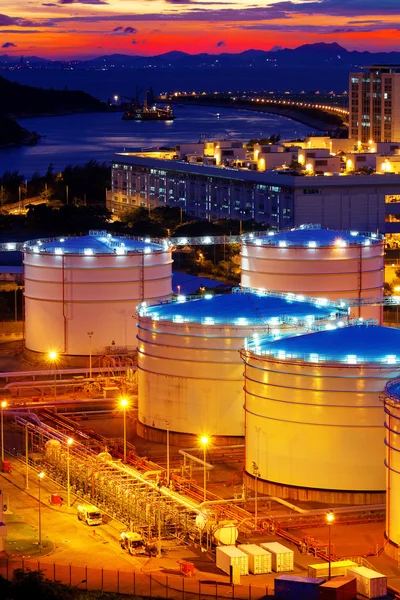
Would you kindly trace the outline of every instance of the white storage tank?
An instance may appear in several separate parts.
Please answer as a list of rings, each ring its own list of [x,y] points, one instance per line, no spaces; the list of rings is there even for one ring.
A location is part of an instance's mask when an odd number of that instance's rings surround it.
[[[384,444],[386,452],[385,464],[386,470],[386,520],[385,537],[387,541],[384,547],[386,553],[397,561],[400,560],[400,379],[397,378],[387,383],[385,390],[384,406],[385,416],[385,437]]]
[[[383,408],[380,397],[387,381],[398,373],[400,361],[400,330],[379,326],[360,324],[275,341],[261,340],[248,343],[242,354],[245,365],[245,388],[246,450],[245,467],[250,485],[254,485],[254,473],[258,478],[258,489],[263,493],[297,500],[360,504],[381,503],[385,501],[385,489]],[[258,465],[258,474],[254,472],[254,464]]]
[[[141,436],[157,441],[165,440],[167,427],[176,444],[194,443],[186,437],[196,435],[223,436],[224,440],[244,435],[243,389],[243,368],[239,352],[243,345],[245,337],[266,334],[270,340],[286,334],[294,334],[332,323],[337,314],[335,307],[319,303],[296,300],[293,296],[287,297],[248,293],[239,290],[233,294],[216,296],[208,294],[199,299],[188,299],[180,295],[176,300],[158,305],[140,307],[138,316],[138,431]]]
[[[313,297],[324,297],[333,300],[345,299],[364,300],[379,299],[383,297],[384,279],[384,237],[375,233],[361,234],[356,231],[348,232],[322,229],[317,226],[301,226],[300,228],[277,233],[271,232],[261,235],[248,234],[244,239],[241,252],[241,285],[245,287],[300,294]],[[382,306],[375,306],[352,307],[352,317],[375,318],[381,325],[383,316]]]
[[[158,301],[169,298],[172,292],[172,261],[171,252],[167,244],[157,244],[144,240],[113,236],[103,231],[97,231],[85,236],[28,242],[24,249],[26,337],[26,349],[37,352],[47,352],[53,350],[66,355],[88,355],[90,343],[88,332],[92,332],[92,351],[99,353],[109,346],[136,349],[136,330],[134,317],[137,304],[145,300]]]

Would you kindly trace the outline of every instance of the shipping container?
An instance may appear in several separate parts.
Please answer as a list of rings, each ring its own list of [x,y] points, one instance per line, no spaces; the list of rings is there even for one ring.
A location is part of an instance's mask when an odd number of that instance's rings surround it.
[[[255,544],[244,544],[237,547],[247,555],[248,555],[249,572],[253,574],[257,574],[272,573],[272,557],[271,553],[266,550]]]
[[[275,578],[274,586],[275,586],[274,590],[275,598],[281,600],[318,600],[319,588],[320,585],[325,582],[325,578],[310,578],[286,575],[282,575]]]
[[[276,542],[270,543],[261,543],[260,546],[272,554],[272,570],[276,572],[286,572],[294,570],[294,551],[286,547],[281,544]]]
[[[354,600],[357,595],[357,580],[353,577],[338,576],[326,582],[320,586],[319,591],[318,600]]]
[[[337,561],[331,562],[331,577],[342,576],[347,576],[347,569],[359,566],[355,562],[348,560],[344,560],[342,561]],[[308,577],[328,577],[329,573],[329,562],[325,562],[308,566]]]
[[[349,568],[347,572],[348,576],[354,576],[357,581],[357,593],[362,595],[370,599],[379,598],[383,597],[387,595],[387,578],[386,576],[366,567],[355,567],[353,568]]]
[[[223,547],[216,547],[216,566],[223,571],[229,575],[231,570],[231,565],[240,565],[240,575],[248,575],[249,570],[248,567],[248,555],[239,549],[235,546],[227,546]]]

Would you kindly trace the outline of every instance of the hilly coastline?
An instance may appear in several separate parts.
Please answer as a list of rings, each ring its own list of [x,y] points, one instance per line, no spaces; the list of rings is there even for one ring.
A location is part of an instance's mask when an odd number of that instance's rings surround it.
[[[61,115],[82,112],[103,112],[109,110],[107,105],[89,94],[81,91],[55,90],[49,90],[18,84],[0,76],[0,146],[28,144],[34,144],[40,139],[40,135],[26,130],[14,120],[19,117],[36,116]]]

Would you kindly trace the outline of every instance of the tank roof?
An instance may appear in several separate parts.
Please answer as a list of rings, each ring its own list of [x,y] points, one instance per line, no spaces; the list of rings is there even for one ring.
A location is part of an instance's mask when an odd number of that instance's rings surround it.
[[[116,254],[139,253],[146,253],[162,250],[169,246],[152,242],[148,239],[128,237],[113,235],[104,231],[93,231],[88,233],[90,235],[53,238],[49,239],[33,240],[26,243],[25,247],[25,251],[56,254],[82,254],[86,255],[99,254]]]
[[[194,298],[179,296],[175,300],[139,309],[140,315],[156,319],[171,320],[177,322],[193,322],[209,324],[226,323],[233,325],[260,325],[264,323],[272,326],[284,322],[308,321],[310,324],[317,320],[335,318],[340,310],[334,304],[317,300],[312,301],[302,297],[303,301],[295,299],[294,295],[284,294],[252,293],[235,289],[234,293],[217,295],[207,294],[200,298]]]
[[[310,248],[325,247],[339,247],[359,245],[367,246],[373,244],[382,243],[383,237],[379,234],[354,231],[345,231],[325,229],[314,226],[301,226],[298,228],[286,231],[276,232],[269,232],[264,235],[247,236],[246,243],[258,245],[286,246],[301,247],[305,246]]]
[[[342,321],[336,325],[328,324],[325,331],[296,336],[275,341],[260,338],[247,344],[247,350],[257,355],[268,355],[283,359],[291,359],[303,361],[308,363],[331,362],[338,362],[352,364],[378,363],[391,365],[400,363],[400,333],[399,329],[357,322],[354,326],[346,326],[346,322]]]
[[[387,397],[396,402],[400,402],[400,378],[390,380],[386,385],[385,388],[385,393]]]

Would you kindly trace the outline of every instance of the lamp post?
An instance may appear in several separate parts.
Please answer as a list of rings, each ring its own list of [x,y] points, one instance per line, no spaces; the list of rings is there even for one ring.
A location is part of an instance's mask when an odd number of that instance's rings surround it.
[[[56,389],[57,382],[56,377],[56,363],[58,356],[57,352],[55,351],[50,351],[49,354],[49,360],[53,363],[54,367],[54,399],[56,399],[57,390]]]
[[[129,404],[127,399],[123,397],[120,401],[120,405],[123,410],[123,427],[124,431],[123,435],[124,443],[124,462],[126,462],[127,454],[126,423],[126,412]]]
[[[38,544],[40,550],[42,546],[42,538],[41,517],[41,482],[44,477],[45,477],[45,473],[43,471],[38,474],[38,490],[39,514],[39,539]]]
[[[71,438],[68,438],[67,443],[67,507],[69,510],[70,506],[70,447],[73,443],[75,441]]]
[[[257,530],[258,512],[258,478],[260,475],[258,466],[253,460],[253,473],[255,480],[255,527]]]
[[[92,331],[88,332],[87,333],[89,337],[89,374],[90,380],[92,377],[92,336],[94,332]]]
[[[25,449],[26,469],[26,484],[25,489],[29,489],[29,438],[28,423],[25,427]]]
[[[209,440],[208,436],[202,436],[200,440],[200,441],[203,447],[203,454],[204,474],[204,480],[203,484],[204,488],[204,493],[203,498],[205,502],[206,500],[206,492],[207,472],[206,453],[207,449],[207,445],[208,445],[210,440]]]
[[[2,463],[4,460],[4,430],[3,413],[5,408],[7,408],[7,403],[4,399],[1,403],[0,407],[1,417],[1,457]]]
[[[330,510],[326,515],[326,519],[328,527],[328,580],[331,580],[331,527],[334,521],[335,517],[335,516],[332,510]]]
[[[170,476],[170,454],[169,435],[169,421],[165,421],[166,427],[166,432],[167,452],[167,484],[169,484]]]

